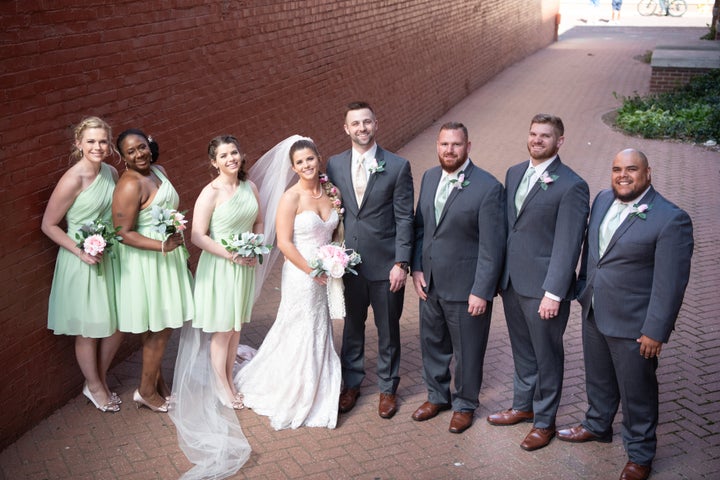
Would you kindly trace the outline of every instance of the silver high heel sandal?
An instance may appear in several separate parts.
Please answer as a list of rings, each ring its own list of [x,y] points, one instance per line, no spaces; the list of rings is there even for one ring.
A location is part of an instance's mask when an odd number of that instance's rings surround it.
[[[155,412],[163,413],[167,413],[169,409],[169,402],[165,400],[165,403],[159,407],[153,405],[144,400],[142,396],[140,395],[138,390],[136,389],[133,394],[133,399],[136,404],[136,408],[140,409],[140,406],[144,406]]]
[[[88,387],[87,383],[85,383],[82,391],[85,397],[99,410],[103,412],[118,412],[120,409],[119,405],[115,404],[110,401],[103,405],[100,404],[96,401]]]

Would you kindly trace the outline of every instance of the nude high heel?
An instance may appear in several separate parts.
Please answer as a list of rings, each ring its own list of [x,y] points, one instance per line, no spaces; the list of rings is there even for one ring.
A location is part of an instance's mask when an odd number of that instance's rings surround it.
[[[133,399],[136,404],[136,408],[140,409],[140,406],[144,406],[150,409],[155,412],[163,413],[167,413],[169,409],[169,402],[165,400],[165,403],[159,407],[153,405],[144,400],[142,396],[140,395],[138,390],[136,389],[133,394]]]
[[[99,410],[103,412],[118,412],[120,409],[119,405],[112,403],[112,401],[108,401],[106,404],[102,405],[98,403],[92,394],[86,382],[82,391],[85,397]]]

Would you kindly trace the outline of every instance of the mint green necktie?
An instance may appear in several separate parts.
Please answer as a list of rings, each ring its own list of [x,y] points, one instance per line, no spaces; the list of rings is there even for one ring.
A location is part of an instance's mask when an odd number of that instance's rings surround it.
[[[533,176],[535,171],[534,167],[530,166],[526,171],[523,177],[516,193],[515,199],[516,213],[519,213],[525,199],[531,188],[531,179]]]
[[[450,189],[451,184],[449,175],[447,175],[442,178],[438,188],[438,193],[437,193],[434,206],[435,206],[435,214],[436,224],[438,223],[446,202],[449,195]]]
[[[599,253],[601,257],[604,253],[610,241],[621,222],[622,216],[625,210],[629,205],[616,200],[615,201],[607,213],[601,225],[599,232]]]

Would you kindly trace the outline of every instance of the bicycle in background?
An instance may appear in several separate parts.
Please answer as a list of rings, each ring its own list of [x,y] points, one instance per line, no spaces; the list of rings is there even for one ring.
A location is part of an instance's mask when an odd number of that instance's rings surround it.
[[[637,8],[640,15],[645,16],[649,16],[657,13],[659,15],[668,15],[676,17],[682,16],[687,10],[687,4],[685,0],[640,0],[637,5]]]

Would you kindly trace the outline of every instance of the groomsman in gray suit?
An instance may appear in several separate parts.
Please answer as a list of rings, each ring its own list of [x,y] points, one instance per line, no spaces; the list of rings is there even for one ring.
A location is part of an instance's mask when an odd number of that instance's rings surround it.
[[[621,480],[648,479],[656,450],[656,434],[659,406],[656,370],[663,343],[667,342],[674,327],[688,282],[693,248],[693,229],[688,214],[661,196],[651,185],[651,171],[646,156],[640,151],[628,149],[617,154],[612,164],[611,189],[600,192],[593,203],[578,284],[579,299],[583,310],[583,340],[588,408],[585,420],[578,426],[558,431],[558,439],[570,442],[611,442],[613,421],[621,401],[623,414],[622,437],[629,459],[621,475]]]
[[[380,394],[378,412],[381,418],[391,418],[397,411],[396,391],[399,382],[400,336],[399,320],[402,313],[405,287],[412,250],[413,232],[413,184],[409,162],[377,145],[375,139],[378,123],[371,105],[364,102],[354,102],[347,106],[344,128],[351,141],[352,148],[329,159],[327,170],[328,176],[341,192],[345,209],[344,226],[346,246],[357,251],[362,257],[362,263],[357,267],[358,275],[345,275],[346,314],[341,351],[342,374],[344,386],[339,399],[339,412],[348,412],[353,408],[360,393],[360,386],[365,376],[364,363],[365,326],[369,306],[372,306],[378,337],[378,351],[377,368]]]
[[[587,183],[561,161],[558,152],[564,141],[564,126],[560,117],[539,113],[531,121],[527,145],[531,159],[509,168],[505,179],[508,231],[506,260],[501,285],[503,303],[515,366],[513,403],[511,408],[488,416],[487,421],[494,425],[511,425],[526,421],[534,423],[533,427],[520,445],[525,450],[530,451],[545,447],[555,436],[555,420],[561,397],[564,368],[563,336],[569,316],[570,304],[575,292],[576,269],[581,250],[589,208],[589,192]]]
[[[413,283],[420,300],[420,336],[423,364],[423,377],[428,390],[428,399],[411,415],[415,421],[424,421],[434,417],[442,410],[453,409],[449,432],[461,433],[472,425],[474,412],[479,406],[478,398],[483,376],[483,365],[491,319],[492,301],[497,292],[505,252],[504,188],[492,175],[475,165],[468,157],[471,145],[466,127],[462,123],[450,122],[441,127],[437,141],[437,153],[440,165],[430,169],[423,176],[415,218],[415,243],[412,264]],[[455,361],[454,380],[455,394],[450,393],[450,364],[454,355]]]

